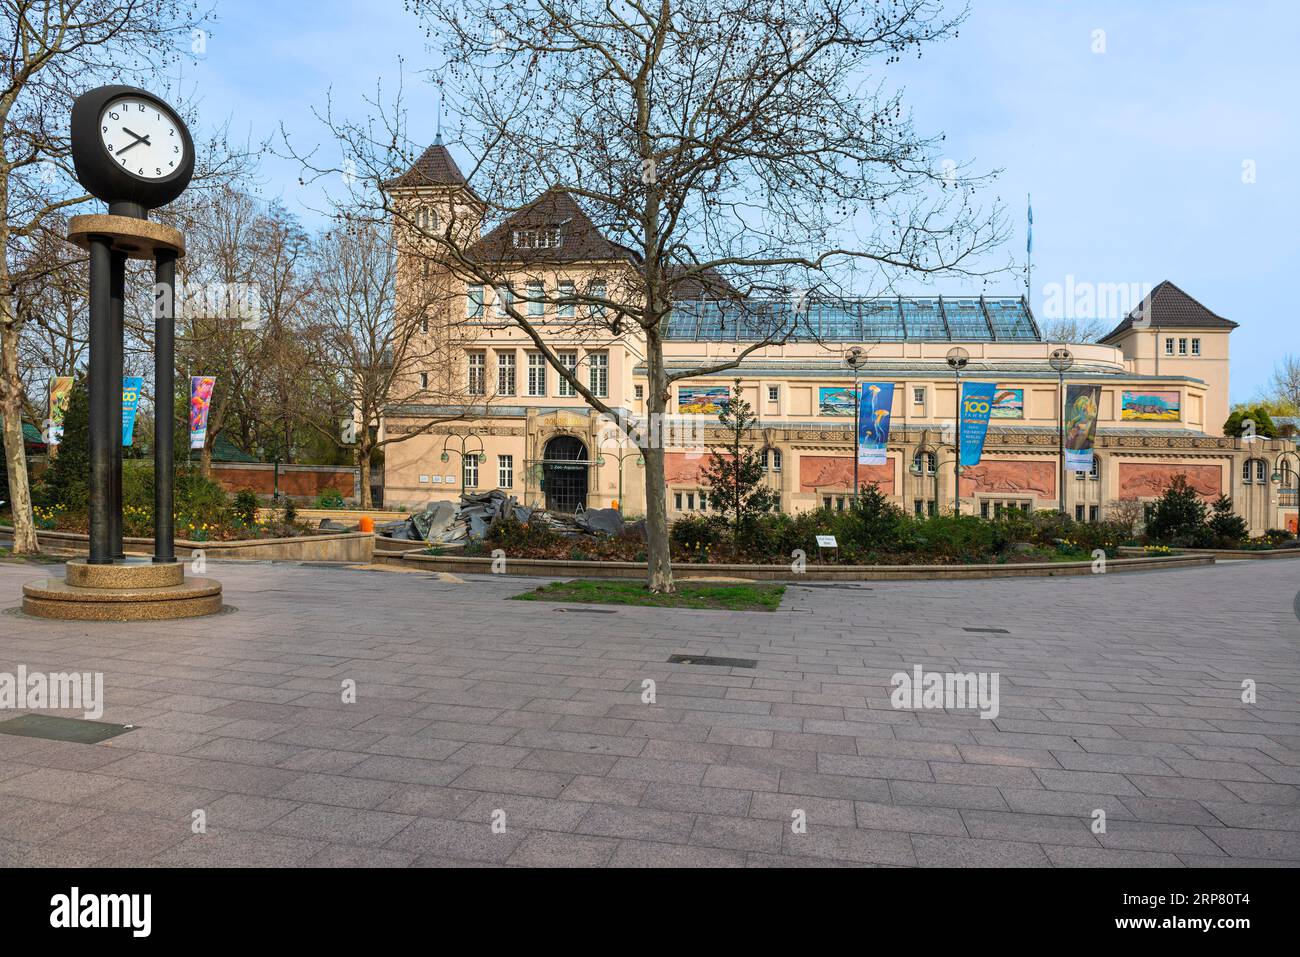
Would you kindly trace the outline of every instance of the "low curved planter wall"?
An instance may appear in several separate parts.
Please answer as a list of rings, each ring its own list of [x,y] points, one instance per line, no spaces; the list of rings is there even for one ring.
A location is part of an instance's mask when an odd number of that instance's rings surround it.
[[[1092,574],[1092,562],[958,565],[854,566],[807,566],[806,572],[795,575],[787,565],[696,564],[674,564],[674,573],[680,579],[695,576],[787,581],[857,581],[1047,577]],[[508,559],[507,572],[513,575],[564,578],[643,578],[646,574],[645,563],[522,559]],[[377,555],[376,561],[386,564],[414,563],[428,566],[433,571],[475,574],[491,573],[493,559],[450,555],[429,555],[417,550],[397,555]],[[1106,564],[1107,573],[1213,565],[1215,558],[1208,555],[1176,555],[1145,558],[1110,559]]]
[[[208,559],[337,561],[369,564],[374,554],[374,535],[370,533],[348,532],[287,538],[205,542],[178,539],[175,544],[177,557],[188,558],[195,551],[202,550]],[[38,540],[43,552],[53,555],[82,555],[88,552],[88,535],[68,532],[38,531]],[[130,537],[123,540],[126,552],[133,555],[152,555],[153,542],[151,538]],[[12,541],[12,529],[0,527],[0,540],[7,544]]]
[[[1250,550],[1252,549],[1214,549],[1176,548],[1171,550],[1175,556],[1198,555],[1210,555],[1222,560],[1234,560],[1239,559],[1256,560],[1300,558],[1300,548]],[[1145,550],[1139,547],[1120,547],[1118,550],[1121,555],[1130,556],[1146,556]]]

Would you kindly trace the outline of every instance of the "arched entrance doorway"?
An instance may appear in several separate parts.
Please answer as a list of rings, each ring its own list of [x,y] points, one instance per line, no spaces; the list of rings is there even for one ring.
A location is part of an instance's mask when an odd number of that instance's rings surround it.
[[[588,453],[585,444],[575,436],[561,435],[552,438],[545,445],[543,455],[543,486],[547,510],[573,513],[580,507],[585,508],[588,490]]]

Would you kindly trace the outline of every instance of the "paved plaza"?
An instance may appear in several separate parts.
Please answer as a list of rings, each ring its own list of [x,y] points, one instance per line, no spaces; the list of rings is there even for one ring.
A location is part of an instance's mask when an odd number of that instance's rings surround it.
[[[1300,562],[1280,560],[1088,577],[790,587],[778,613],[740,613],[508,602],[538,580],[268,564],[210,564],[236,611],[192,621],[92,625],[0,615],[0,672],[103,671],[106,720],[137,728],[95,745],[0,734],[0,864],[82,866],[382,865],[801,866],[1154,866],[1288,864],[1300,862]],[[998,673],[999,714],[892,707],[891,676],[919,665],[930,671]],[[0,564],[4,606],[17,605],[22,583],[43,573],[30,565]],[[754,659],[754,668],[667,663],[672,654]],[[1256,703],[1242,703],[1245,680],[1254,681]],[[654,680],[655,702],[642,702],[646,679]],[[344,703],[344,683],[355,682],[356,703]],[[207,833],[194,833],[195,811],[202,811]]]

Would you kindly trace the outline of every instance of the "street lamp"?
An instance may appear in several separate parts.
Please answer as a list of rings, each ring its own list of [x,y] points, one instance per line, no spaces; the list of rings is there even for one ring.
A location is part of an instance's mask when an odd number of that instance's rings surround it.
[[[449,452],[448,445],[453,437],[459,439],[460,449],[451,448],[450,452],[456,452],[461,458],[461,484],[464,489],[465,470],[464,463],[466,458],[475,458],[481,464],[485,464],[488,459],[481,440],[473,433],[462,434],[458,433],[450,433],[444,441],[443,451],[440,456],[440,460],[445,463],[449,461]],[[479,447],[477,454],[466,451],[466,443],[472,438],[478,441]]]
[[[853,394],[854,423],[853,428],[853,440],[854,444],[853,461],[853,469],[854,477],[852,493],[852,502],[856,505],[858,500],[859,488],[859,409],[860,405],[858,377],[860,368],[867,360],[867,352],[857,345],[849,348],[845,354],[845,361],[852,368],[854,377]]]
[[[1298,467],[1300,464],[1300,452],[1293,450],[1281,450],[1275,459],[1274,467],[1271,477],[1273,483],[1279,485],[1279,510],[1281,506],[1281,493],[1287,490],[1280,487],[1283,480],[1287,473],[1283,474],[1281,463],[1288,456],[1296,457]],[[1300,536],[1300,488],[1295,488],[1297,508],[1297,536]]]
[[[969,362],[969,353],[965,348],[957,346],[950,349],[946,356],[946,362],[954,372],[956,388],[956,430],[954,447],[956,451],[954,463],[954,515],[960,515],[961,433],[961,423],[962,415],[960,374]]]
[[[1061,515],[1066,514],[1065,491],[1066,474],[1065,455],[1065,428],[1064,424],[1065,410],[1064,376],[1074,363],[1074,357],[1069,349],[1063,347],[1053,350],[1049,355],[1049,365],[1058,372],[1058,453],[1059,457],[1058,496],[1058,510]]]
[[[635,454],[637,467],[644,467],[644,458],[639,448],[634,448],[615,455],[618,463],[618,515],[623,516],[623,463],[625,459]],[[602,450],[598,455],[595,464],[599,467],[603,467],[605,463],[605,458]]]

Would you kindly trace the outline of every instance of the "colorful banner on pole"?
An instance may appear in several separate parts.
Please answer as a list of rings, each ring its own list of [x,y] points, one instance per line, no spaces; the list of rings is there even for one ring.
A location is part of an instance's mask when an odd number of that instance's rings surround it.
[[[49,395],[49,418],[46,437],[48,446],[56,446],[61,442],[64,428],[64,420],[68,406],[70,402],[74,378],[70,376],[55,377],[50,380]]]
[[[122,443],[125,448],[133,445],[133,433],[140,394],[143,383],[143,377],[128,376],[123,378],[122,391]]]
[[[207,426],[215,380],[214,376],[191,376],[190,424],[190,449],[202,449],[206,442]]]
[[[1091,470],[1100,396],[1100,386],[1080,385],[1069,385],[1066,390],[1066,405],[1064,422],[1065,436],[1065,464],[1067,469],[1086,472]]]
[[[962,388],[960,431],[960,463],[962,467],[978,465],[980,461],[997,387],[996,383],[964,382]]]
[[[859,398],[858,445],[858,464],[878,465],[887,463],[887,452],[894,387],[893,383],[868,383],[860,384]]]

